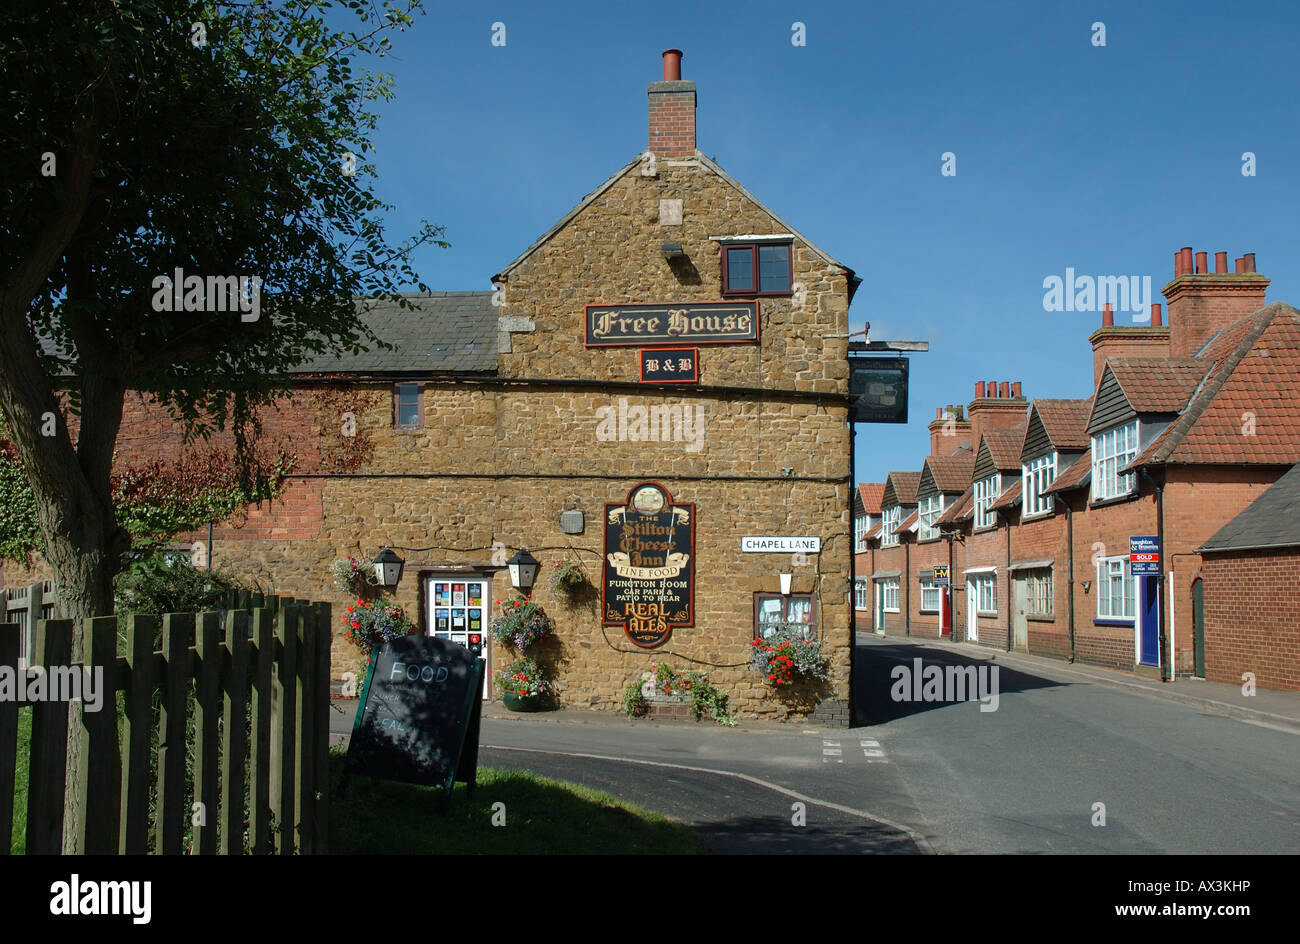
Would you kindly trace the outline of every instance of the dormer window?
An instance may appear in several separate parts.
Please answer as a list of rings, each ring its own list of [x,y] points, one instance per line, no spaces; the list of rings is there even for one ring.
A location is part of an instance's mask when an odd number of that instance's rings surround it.
[[[1135,419],[1128,423],[1105,431],[1091,437],[1092,481],[1092,500],[1098,501],[1130,494],[1136,489],[1136,477],[1133,473],[1119,474],[1121,470],[1137,457],[1139,449],[1139,422]]]
[[[792,291],[792,244],[788,242],[724,243],[721,250],[722,260],[722,293],[724,297],[790,295]]]

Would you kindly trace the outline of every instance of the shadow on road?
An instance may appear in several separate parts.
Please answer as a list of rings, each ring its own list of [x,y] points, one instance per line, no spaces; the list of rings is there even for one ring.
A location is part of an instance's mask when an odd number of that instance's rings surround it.
[[[946,670],[948,666],[998,667],[997,690],[998,696],[1041,688],[1062,687],[1070,683],[1048,680],[984,658],[964,658],[962,654],[913,644],[899,645],[869,643],[856,646],[855,674],[856,726],[869,726],[885,724],[897,719],[922,712],[949,707],[954,701],[895,700],[894,693],[899,686],[898,677],[894,672],[895,666],[905,666],[909,671],[909,683],[903,688],[910,699],[916,695],[910,680],[916,669],[915,660],[920,659],[922,670],[933,665]],[[976,693],[967,693],[967,700],[974,700]],[[991,671],[987,677],[992,684]]]

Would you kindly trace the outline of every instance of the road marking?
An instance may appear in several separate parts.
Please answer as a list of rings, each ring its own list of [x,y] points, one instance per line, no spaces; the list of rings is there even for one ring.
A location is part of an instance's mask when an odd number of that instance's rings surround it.
[[[870,821],[906,834],[922,854],[933,855],[934,851],[926,839],[920,834],[908,827],[869,813],[839,804],[803,795],[795,791],[744,773],[616,756],[491,745],[480,745],[481,749],[489,749],[612,761],[656,767],[669,768],[733,777],[768,789],[798,801],[823,807]]]
[[[828,763],[831,757],[836,757],[836,763],[843,763],[840,741],[829,737],[823,737],[822,742],[822,759],[824,763]]]
[[[890,763],[886,758],[885,752],[881,747],[877,739],[869,738],[862,738],[859,742],[865,756],[869,763]]]

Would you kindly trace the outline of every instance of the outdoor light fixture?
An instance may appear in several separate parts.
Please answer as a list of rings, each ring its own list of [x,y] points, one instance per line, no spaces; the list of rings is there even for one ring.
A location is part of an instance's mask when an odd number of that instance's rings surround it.
[[[521,549],[507,561],[511,579],[512,586],[526,596],[529,595],[534,584],[540,564],[527,550]]]
[[[1082,584],[1085,594],[1089,592],[1092,581],[1088,580],[1083,580]]]
[[[404,566],[404,560],[399,557],[389,548],[384,548],[372,562],[374,566],[378,584],[383,587],[390,588],[397,586],[401,578]]]
[[[684,257],[685,253],[681,244],[673,242],[666,242],[662,244],[661,251],[666,259],[674,259]]]
[[[782,573],[779,575],[780,579],[781,594],[787,596],[791,593],[792,573]]]

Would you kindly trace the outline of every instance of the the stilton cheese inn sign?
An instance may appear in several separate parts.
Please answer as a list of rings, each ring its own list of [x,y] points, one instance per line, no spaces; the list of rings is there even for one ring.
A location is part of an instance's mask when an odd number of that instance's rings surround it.
[[[707,303],[682,303],[615,305],[586,305],[585,342],[587,346],[638,346],[648,344],[678,344],[682,345],[750,343],[758,340],[758,302],[711,302]]]
[[[603,624],[621,626],[630,640],[641,648],[654,648],[666,643],[674,627],[693,627],[694,557],[694,506],[674,504],[668,491],[656,483],[644,483],[631,489],[624,504],[605,504],[605,557],[602,596]]]

